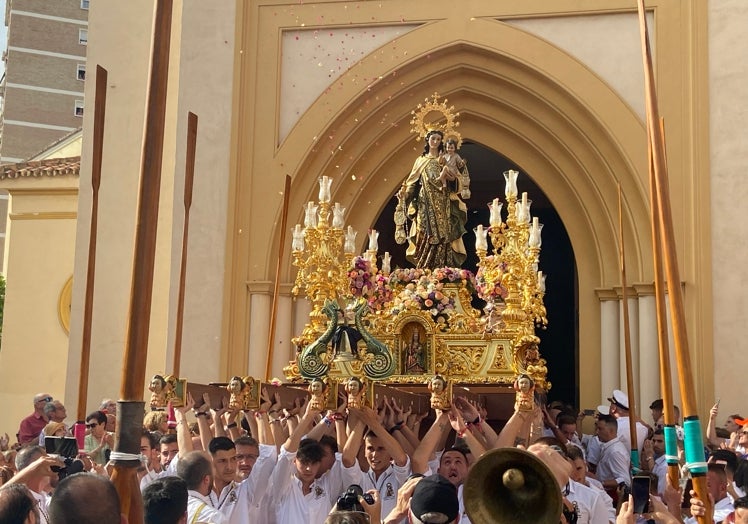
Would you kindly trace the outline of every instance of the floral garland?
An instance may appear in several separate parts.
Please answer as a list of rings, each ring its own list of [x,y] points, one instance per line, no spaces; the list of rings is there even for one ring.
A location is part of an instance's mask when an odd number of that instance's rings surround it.
[[[408,282],[400,292],[395,296],[392,307],[393,314],[396,314],[405,309],[417,309],[428,311],[435,318],[448,312],[455,309],[455,300],[443,291],[444,284],[433,279],[430,275],[425,274],[416,280]]]
[[[479,268],[475,278],[475,288],[479,298],[491,303],[499,299],[505,299],[507,296],[507,290],[502,284],[502,279],[504,272],[505,266],[503,262],[497,262],[494,255],[486,256]]]
[[[366,297],[367,299],[371,296],[376,285],[374,281],[370,262],[362,256],[354,257],[352,269],[348,271],[349,283],[349,288],[353,297]]]

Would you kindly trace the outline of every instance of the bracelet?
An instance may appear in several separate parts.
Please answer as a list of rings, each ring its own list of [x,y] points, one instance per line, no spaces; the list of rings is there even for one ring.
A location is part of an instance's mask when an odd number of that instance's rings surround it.
[[[207,412],[203,411],[197,411],[194,413],[196,417],[200,417],[202,416],[207,418],[208,415]]]
[[[403,422],[397,422],[392,428],[387,431],[391,434],[392,434],[396,431],[401,429]]]
[[[332,419],[334,421],[340,421],[345,420],[346,417],[343,414],[336,412],[333,413],[328,415],[328,417]]]
[[[474,420],[473,421],[468,423],[468,425],[479,425],[481,422],[481,418],[479,414],[478,417]]]
[[[229,429],[237,428],[237,423],[235,422],[233,422],[229,424],[226,426],[227,431]]]
[[[326,426],[330,427],[333,423],[333,420],[331,419],[327,416],[325,416],[322,420]]]
[[[279,423],[281,422],[281,418],[272,418],[274,419],[270,419],[269,423]]]
[[[465,435],[467,432],[467,427],[457,432],[457,437],[462,439]]]

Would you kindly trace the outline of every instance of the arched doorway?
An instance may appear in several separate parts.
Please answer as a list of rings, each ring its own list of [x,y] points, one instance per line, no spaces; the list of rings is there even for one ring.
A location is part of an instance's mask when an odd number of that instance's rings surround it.
[[[369,73],[381,78],[363,91],[354,88],[359,70],[344,74],[334,95],[321,97],[304,113],[280,145],[273,136],[252,133],[251,126],[240,128],[236,143],[252,143],[252,148],[237,148],[236,198],[229,215],[236,213],[231,229],[242,232],[249,228],[249,239],[238,239],[232,247],[229,316],[225,347],[246,348],[250,366],[264,368],[267,352],[263,337],[250,336],[249,310],[258,311],[267,306],[267,292],[260,284],[273,278],[280,237],[276,215],[267,216],[269,200],[282,186],[279,179],[265,179],[268,173],[292,173],[289,224],[303,222],[303,204],[316,198],[318,177],[333,177],[332,199],[347,208],[346,222],[360,232],[373,227],[422,148],[410,132],[411,111],[436,91],[460,112],[460,133],[474,142],[505,154],[539,185],[562,221],[575,256],[578,294],[560,297],[568,311],[578,304],[579,342],[580,405],[597,405],[600,399],[601,365],[600,288],[611,288],[619,283],[616,194],[619,181],[624,192],[624,229],[631,282],[650,279],[646,171],[646,138],[641,120],[610,86],[572,57],[547,42],[508,25],[484,20],[469,26],[442,27],[442,22],[421,27],[398,40],[411,51],[399,63],[372,64]],[[256,104],[239,121],[272,121],[277,106]],[[259,92],[275,93],[272,74],[257,77]],[[281,270],[284,282],[293,282],[295,271],[288,261]],[[258,281],[257,290],[246,292],[248,281]],[[500,186],[490,196],[501,194]]]
[[[579,353],[578,336],[578,298],[576,270],[572,245],[562,221],[552,204],[531,176],[509,158],[483,145],[465,139],[459,154],[468,161],[471,178],[471,198],[465,201],[468,208],[467,232],[463,239],[468,252],[468,257],[463,267],[475,272],[477,267],[474,229],[479,224],[488,225],[489,219],[488,203],[495,197],[505,202],[503,172],[510,169],[519,170],[518,190],[527,193],[532,201],[532,214],[539,217],[544,226],[540,268],[547,276],[545,301],[548,312],[549,326],[544,330],[537,330],[537,334],[541,339],[541,352],[548,362],[549,378],[553,386],[548,398],[571,402],[577,406],[579,390],[578,357]],[[407,267],[411,266],[405,259],[405,246],[396,244],[394,238],[393,215],[397,199],[393,195],[372,226],[380,233],[379,239],[380,251],[388,251],[392,256],[392,267]]]

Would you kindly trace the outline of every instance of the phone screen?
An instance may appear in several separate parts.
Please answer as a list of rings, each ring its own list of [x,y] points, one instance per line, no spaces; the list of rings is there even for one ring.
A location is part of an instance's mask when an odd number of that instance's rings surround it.
[[[72,437],[56,437],[48,436],[44,439],[46,451],[50,454],[56,454],[65,457],[75,458],[78,453],[78,447],[76,439]]]
[[[634,514],[642,514],[648,512],[651,479],[647,476],[634,476],[632,484],[632,493],[634,509]]]

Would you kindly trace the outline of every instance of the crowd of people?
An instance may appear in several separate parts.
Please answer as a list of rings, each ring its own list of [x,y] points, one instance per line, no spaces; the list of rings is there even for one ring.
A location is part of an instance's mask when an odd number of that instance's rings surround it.
[[[616,389],[606,403],[592,413],[557,402],[531,410],[520,407],[499,427],[483,406],[456,395],[447,408],[416,414],[393,398],[383,397],[379,406],[350,407],[342,397],[336,410],[320,411],[302,394],[290,405],[283,405],[278,395],[263,390],[259,410],[236,410],[223,401],[221,409],[211,409],[211,399],[205,394],[198,405],[188,393],[185,405],[166,411],[148,411],[143,421],[138,471],[145,523],[275,523],[468,523],[471,501],[462,495],[472,465],[491,449],[522,446],[546,464],[554,474],[563,502],[561,521],[593,524],[655,522],[659,523],[694,522],[705,511],[705,504],[688,485],[688,468],[679,468],[677,487],[668,482],[662,400],[650,404],[652,421],[630,420],[628,396]],[[75,436],[62,403],[46,393],[33,397],[34,412],[20,422],[16,443],[6,435],[0,438],[0,523],[114,523],[127,521],[111,480],[116,404],[108,399],[86,417],[86,434],[68,454],[59,444]],[[706,430],[707,490],[714,508],[713,522],[748,524],[748,462],[748,421],[737,415],[728,416],[724,428],[718,427],[719,404],[713,406]],[[650,493],[646,509],[635,508],[631,485],[645,477]],[[584,417],[594,417],[594,434],[582,433]],[[631,467],[632,447],[639,451],[640,465]],[[634,423],[637,445],[632,445],[630,426]]]

